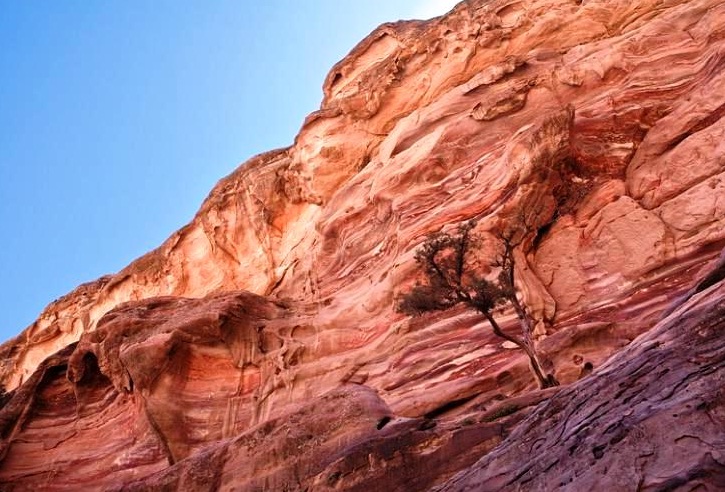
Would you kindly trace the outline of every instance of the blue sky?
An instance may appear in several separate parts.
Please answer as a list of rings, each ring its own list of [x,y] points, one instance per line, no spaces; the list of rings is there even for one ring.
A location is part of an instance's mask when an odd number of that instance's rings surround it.
[[[82,283],[119,270],[135,258],[159,245],[168,235],[190,220],[216,181],[254,154],[291,144],[306,114],[320,106],[322,82],[328,70],[379,23],[404,18],[423,18],[446,12],[455,0],[275,0],[253,1],[111,0],[0,0],[0,325],[0,342],[18,333],[35,319],[46,304]]]

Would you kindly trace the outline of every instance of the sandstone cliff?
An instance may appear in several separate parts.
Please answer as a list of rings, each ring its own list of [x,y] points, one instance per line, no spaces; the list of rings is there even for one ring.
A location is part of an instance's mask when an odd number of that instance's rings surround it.
[[[572,0],[468,0],[440,19],[383,24],[357,46],[327,76],[321,108],[307,118],[292,146],[256,156],[218,183],[190,224],[117,274],[86,284],[48,306],[33,325],[2,347],[2,382],[10,391],[0,412],[0,480],[7,489],[258,490],[518,490],[716,490],[725,487],[725,437],[722,261],[717,259],[725,243],[725,9],[719,0],[576,1]],[[525,211],[536,231],[516,253],[521,296],[537,321],[537,343],[563,387],[538,391],[522,354],[496,339],[481,316],[461,308],[410,320],[394,310],[394,299],[417,280],[413,254],[428,234],[475,217],[482,231]],[[514,316],[507,315],[502,326],[515,330]]]

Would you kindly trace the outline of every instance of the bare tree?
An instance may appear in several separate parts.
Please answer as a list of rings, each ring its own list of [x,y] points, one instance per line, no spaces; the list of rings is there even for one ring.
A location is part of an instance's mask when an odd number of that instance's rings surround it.
[[[496,335],[515,344],[525,352],[529,359],[531,368],[541,388],[559,385],[553,375],[544,375],[533,341],[533,320],[516,294],[514,250],[521,241],[526,229],[522,224],[500,230],[495,234],[499,251],[489,265],[493,271],[498,270],[498,274],[490,273],[486,277],[474,267],[473,251],[480,246],[481,238],[471,233],[477,223],[471,221],[461,225],[454,233],[439,233],[430,235],[414,256],[425,276],[425,282],[416,284],[411,291],[399,299],[398,310],[406,314],[417,316],[427,312],[445,310],[461,303],[478,311],[487,319]],[[520,338],[504,332],[493,316],[496,309],[508,304],[512,306],[519,319],[521,330]]]

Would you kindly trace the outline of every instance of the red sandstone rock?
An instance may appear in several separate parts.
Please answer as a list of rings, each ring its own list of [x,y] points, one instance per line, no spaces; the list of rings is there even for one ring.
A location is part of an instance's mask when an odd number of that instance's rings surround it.
[[[191,223],[119,273],[82,286],[48,306],[33,326],[1,347],[0,378],[11,393],[0,413],[0,480],[7,488],[65,490],[120,487],[183,490],[407,489],[485,487],[552,489],[565,476],[572,491],[595,487],[674,487],[688,483],[716,489],[722,476],[722,431],[707,426],[722,417],[715,388],[722,359],[714,318],[722,291],[717,280],[651,331],[661,316],[691,297],[725,245],[723,123],[725,100],[725,6],[716,0],[612,1],[535,0],[524,2],[468,0],[442,18],[382,25],[329,72],[321,109],[308,117],[291,147],[256,156],[217,184]],[[394,299],[417,279],[413,254],[427,234],[475,217],[482,232],[525,209],[538,231],[516,254],[521,295],[537,321],[537,343],[564,386],[548,403],[532,407],[552,392],[538,393],[522,356],[491,334],[482,316],[460,309],[410,320],[395,312]],[[641,447],[625,438],[611,445],[631,461],[625,465],[610,456],[567,455],[559,421],[590,422],[584,412],[608,405],[606,415],[589,420],[603,433],[618,413],[632,411],[631,424],[658,449],[633,482],[628,471]],[[667,390],[668,379],[693,381],[696,396],[716,402],[703,414],[692,410],[675,430],[670,412],[684,413],[685,396],[665,400],[652,412],[645,399]],[[635,379],[633,372],[643,366],[642,339],[661,343],[646,356],[671,371],[659,379]],[[518,454],[528,435],[539,436],[552,458],[532,461]],[[648,390],[624,403],[616,397],[616,385],[632,383]],[[601,446],[594,436],[569,432],[585,446]],[[688,376],[692,359],[714,372]],[[676,326],[710,330],[702,340]],[[605,467],[613,471],[609,481],[595,475]],[[682,437],[689,428],[707,443]],[[514,329],[516,321],[508,314],[503,328]],[[499,476],[487,467],[494,461],[502,466]],[[585,406],[579,406],[578,394],[591,395]]]
[[[595,490],[725,490],[725,399],[723,383],[725,379],[725,284],[721,283],[698,295],[647,333],[638,338],[589,377],[561,390],[517,427],[508,439],[474,465],[460,473],[437,490],[559,490],[566,491]]]

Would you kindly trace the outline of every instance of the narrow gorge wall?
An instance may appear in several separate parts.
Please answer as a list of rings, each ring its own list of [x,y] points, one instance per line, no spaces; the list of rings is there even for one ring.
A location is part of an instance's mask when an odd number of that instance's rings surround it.
[[[2,383],[11,391],[0,413],[0,480],[22,490],[31,486],[62,490],[136,483],[136,488],[282,490],[369,487],[375,482],[395,491],[420,481],[416,488],[515,487],[524,463],[508,457],[521,438],[520,426],[566,412],[585,388],[621,384],[639,362],[636,348],[663,316],[691,297],[725,245],[725,5],[716,0],[666,1],[468,0],[440,19],[382,24],[327,75],[321,109],[307,117],[293,145],[252,158],[216,185],[191,223],[120,272],[82,286],[48,306],[33,325],[0,348]],[[395,311],[395,299],[418,279],[413,254],[428,234],[476,218],[480,234],[523,213],[536,232],[517,250],[521,296],[537,321],[536,342],[565,388],[539,392],[522,355],[492,335],[483,317],[460,308],[411,320]],[[717,309],[693,306],[678,314],[685,326],[704,326],[718,334]],[[682,334],[660,343],[688,345],[704,364],[720,368],[723,351],[699,349]],[[511,477],[495,480],[480,473],[487,460],[508,460]],[[723,439],[719,436],[706,469],[722,478]],[[663,463],[642,472],[643,483],[656,489]],[[607,483],[572,475],[571,491]],[[540,476],[564,466],[583,467],[585,462],[561,458]],[[536,425],[544,440],[551,439],[557,425]],[[417,464],[413,476],[404,475],[396,460]],[[622,370],[598,369],[615,354]],[[517,327],[512,313],[502,317],[505,330]],[[708,294],[707,306],[719,305],[718,294]],[[701,390],[711,396],[715,382]],[[597,391],[590,404],[608,393]]]

